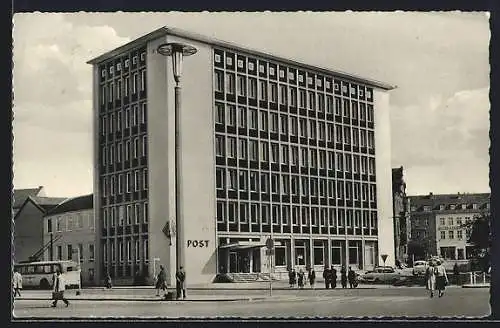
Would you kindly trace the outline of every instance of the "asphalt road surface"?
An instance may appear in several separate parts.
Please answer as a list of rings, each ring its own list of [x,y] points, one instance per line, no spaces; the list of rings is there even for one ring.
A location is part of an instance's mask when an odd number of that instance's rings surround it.
[[[358,290],[338,291],[328,294],[324,291],[310,291],[300,294],[292,290],[289,295],[279,295],[269,299],[251,301],[219,302],[160,301],[156,302],[130,301],[102,301],[74,300],[67,309],[62,302],[56,308],[50,308],[50,300],[15,300],[13,314],[15,318],[109,318],[118,317],[139,318],[221,317],[262,318],[367,317],[462,317],[483,317],[490,314],[489,299],[489,289],[474,289],[448,288],[445,296],[441,298],[430,298],[424,289],[407,288],[403,289],[369,290]]]

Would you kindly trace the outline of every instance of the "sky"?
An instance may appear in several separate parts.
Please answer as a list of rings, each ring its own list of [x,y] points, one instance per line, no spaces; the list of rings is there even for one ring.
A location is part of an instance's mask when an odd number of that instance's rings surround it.
[[[390,83],[398,87],[390,92],[392,167],[404,166],[407,194],[489,192],[489,17],[488,13],[432,12],[362,12],[232,13],[81,13],[37,13],[15,14],[13,21],[13,78],[14,188],[44,186],[47,195],[69,197],[92,192],[92,84],[91,67],[86,61],[163,26],[175,27],[302,62]]]

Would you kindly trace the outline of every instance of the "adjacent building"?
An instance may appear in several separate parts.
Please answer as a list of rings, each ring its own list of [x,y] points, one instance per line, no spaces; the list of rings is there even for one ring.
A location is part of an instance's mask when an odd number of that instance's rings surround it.
[[[276,275],[284,277],[291,267],[314,267],[320,275],[325,265],[350,266],[356,269],[368,269],[379,263],[381,254],[388,254],[387,265],[394,263],[393,215],[390,160],[389,95],[390,85],[349,74],[313,66],[187,32],[164,27],[90,61],[93,66],[94,150],[94,208],[96,220],[96,271],[101,281],[108,272],[117,283],[130,283],[137,271],[152,278],[159,263],[165,265],[172,280],[175,269],[175,209],[174,84],[171,60],[157,53],[158,45],[168,42],[181,42],[197,47],[197,53],[184,59],[182,82],[182,114],[179,132],[182,163],[181,203],[185,228],[184,234],[186,258],[185,266],[191,283],[212,281],[218,273],[253,273],[270,272],[263,245],[270,236],[276,241],[274,261]]]
[[[46,213],[55,207],[66,198],[43,197],[35,196],[28,196],[15,214],[13,222],[13,231],[14,247],[12,256],[15,263],[22,261],[28,261],[31,259],[42,258],[43,254],[43,249],[45,245],[43,242],[43,218]]]
[[[409,199],[406,193],[406,183],[404,179],[404,170],[402,166],[401,167],[392,169],[392,181],[393,203],[394,238],[395,256],[400,263],[406,263],[408,260],[408,243],[411,232],[410,217],[410,210]]]
[[[93,194],[66,199],[57,206],[49,211],[43,218],[43,241],[44,245],[48,245],[44,253],[44,260],[72,260],[76,262],[80,262],[81,269],[82,285],[93,285],[96,283],[95,276],[95,221],[93,207]]]
[[[490,210],[490,193],[466,194],[443,194],[437,195],[430,192],[428,195],[414,196],[410,196],[411,212],[411,239],[413,246],[413,252],[416,258],[425,258],[429,256],[440,256],[447,260],[466,260],[470,258],[469,244],[467,243],[469,230],[464,228],[464,224],[472,221],[476,217]]]
[[[36,188],[16,189],[14,190],[13,197],[13,216],[15,216],[21,207],[29,196],[36,197],[45,197],[46,195],[42,185]]]

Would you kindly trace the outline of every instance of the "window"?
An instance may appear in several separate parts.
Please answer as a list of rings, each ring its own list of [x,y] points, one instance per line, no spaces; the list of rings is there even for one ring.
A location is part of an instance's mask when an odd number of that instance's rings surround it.
[[[138,239],[135,240],[135,245],[134,249],[135,253],[135,258],[138,263],[140,259],[140,243]]]
[[[256,171],[250,171],[250,190],[253,192],[257,192],[258,190],[258,172]]]
[[[449,218],[448,219],[448,225],[451,226],[454,224],[454,221],[452,217],[451,217]]]
[[[224,140],[224,136],[218,135],[216,135],[216,156],[219,156],[224,157],[225,151]]]
[[[279,148],[278,144],[274,143],[271,143],[271,162],[274,163],[278,163],[279,159]]]
[[[146,72],[147,71],[143,70],[141,72],[141,78],[140,82],[141,86],[141,91],[144,91],[145,90],[146,82]]]
[[[225,173],[223,168],[216,168],[216,189],[220,189],[220,190],[224,189],[224,175]]]
[[[440,225],[443,226],[447,223],[445,223],[445,218],[440,218]]]
[[[240,170],[239,173],[239,187],[241,191],[247,191],[247,185],[248,175],[247,171],[244,171]]]
[[[290,146],[291,158],[291,165],[293,166],[297,166],[299,161],[298,151],[298,147],[296,146]]]
[[[279,190],[279,176],[277,174],[271,173],[271,191],[273,194],[277,194]]]
[[[93,230],[95,226],[95,222],[93,213],[92,213],[88,215],[89,227],[92,231]]]
[[[217,201],[216,210],[217,221],[218,223],[222,223],[225,222],[225,205],[223,201]]]
[[[259,83],[259,100],[263,101],[267,101],[267,82],[262,80],[260,80]]]
[[[297,89],[293,88],[290,88],[290,106],[295,107],[297,107]]]
[[[246,159],[247,153],[247,140],[245,139],[239,139],[239,150],[238,148],[239,158],[242,159]]]
[[[233,201],[230,201],[228,204],[228,219],[229,223],[235,223],[237,218],[237,203]]]
[[[133,74],[132,89],[132,93],[135,94],[137,93],[137,86],[138,74],[136,73]]]
[[[261,142],[261,161],[263,162],[267,162],[268,160],[268,155],[269,151],[268,146],[268,142],[262,141]]]
[[[233,190],[237,190],[237,179],[236,170],[234,169],[228,169],[227,172],[228,185],[228,189]]]
[[[226,92],[229,94],[235,94],[235,75],[230,73],[226,73]]]
[[[143,219],[144,223],[147,223],[149,220],[149,213],[148,202],[144,202],[143,209]]]
[[[451,230],[449,232],[448,230],[448,235],[449,239],[454,239],[454,232],[455,231]]]
[[[125,251],[126,257],[127,262],[131,262],[132,258],[131,257],[131,242],[132,241],[128,240],[126,242],[126,247]]]
[[[262,111],[260,113],[260,131],[267,132],[268,130],[268,117],[266,112]]]
[[[253,98],[253,99],[257,98],[257,80],[254,78],[249,78],[248,92],[249,98]]]
[[[236,125],[236,107],[233,105],[227,105],[227,125],[230,126],[235,127]]]
[[[271,207],[272,220],[272,224],[274,225],[278,225],[279,224],[279,220],[280,214],[279,205],[274,205],[274,203]]]
[[[277,84],[275,83],[269,83],[270,89],[270,101],[276,103],[278,102],[278,95]]]
[[[235,158],[236,156],[236,138],[232,137],[227,137],[228,146],[227,144],[228,153],[227,156],[231,158]]]
[[[48,233],[52,233],[52,219],[48,218],[50,219],[47,219],[47,231]]]
[[[273,133],[278,133],[278,115],[275,113],[270,113],[270,132]]]
[[[257,161],[258,155],[258,145],[256,140],[250,140],[249,143],[249,155],[248,155],[251,161]]]
[[[258,121],[258,117],[257,110],[255,109],[249,109],[249,128],[255,130],[257,130]]]
[[[315,110],[316,105],[315,104],[315,93],[313,91],[309,91],[308,94],[308,108],[311,110]]]
[[[244,76],[238,75],[237,80],[238,92],[238,96],[246,96],[247,89],[246,84],[246,77]]]
[[[288,146],[286,145],[281,145],[281,163],[287,165],[288,165],[289,159],[289,155]]]
[[[57,258],[58,260],[62,260],[63,258],[63,251],[62,246],[58,245],[60,246],[57,246]]]
[[[132,220],[132,204],[131,206],[130,204],[126,206],[126,224],[129,225],[131,224]]]
[[[144,260],[147,261],[148,261],[149,257],[149,243],[147,239],[145,240],[143,240],[143,248]]]
[[[274,253],[275,261],[275,266],[286,267],[287,263],[286,262],[287,255],[286,252],[286,247],[284,246],[275,246],[275,255]]]
[[[319,242],[314,242],[313,252],[314,260],[314,265],[324,265],[324,248],[321,241]]]
[[[140,220],[141,209],[141,205],[140,203],[136,203],[134,206],[134,222],[135,224],[139,224]]]
[[[300,131],[300,137],[305,138],[306,138],[308,134],[307,133],[307,123],[306,119],[301,118],[299,119]]]
[[[269,224],[269,205],[267,204],[262,204],[261,207],[261,212],[262,224]]]
[[[224,79],[223,72],[216,70],[215,73],[215,91],[220,92],[224,92]]]
[[[267,173],[261,173],[261,184],[260,182],[261,188],[261,192],[264,193],[269,193],[269,174]]]
[[[73,245],[69,244],[67,246],[67,260],[72,260],[73,250],[72,246]]]
[[[458,240],[462,240],[463,238],[463,231],[461,230],[457,230],[457,238]]]

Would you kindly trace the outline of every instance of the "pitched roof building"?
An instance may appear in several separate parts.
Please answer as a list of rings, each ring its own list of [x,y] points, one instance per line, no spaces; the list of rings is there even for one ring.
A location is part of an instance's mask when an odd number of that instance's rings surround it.
[[[13,195],[13,205],[14,215],[15,215],[21,206],[22,206],[29,196],[45,196],[45,193],[43,189],[45,187],[41,186],[35,188],[19,189],[15,189]]]

